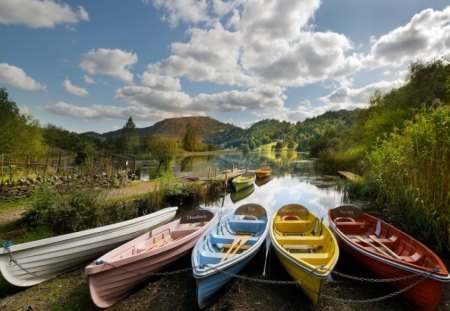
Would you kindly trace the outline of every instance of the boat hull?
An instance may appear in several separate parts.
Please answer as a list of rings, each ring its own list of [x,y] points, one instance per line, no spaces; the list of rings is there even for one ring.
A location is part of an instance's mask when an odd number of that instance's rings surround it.
[[[198,241],[195,246],[191,258],[192,262],[193,274],[196,280],[197,288],[197,301],[200,308],[206,307],[216,292],[242,270],[257,253],[265,241],[269,229],[268,222],[267,212],[262,206],[255,204],[246,204],[239,207],[236,211],[225,216],[214,226],[207,231]],[[238,245],[242,238],[246,241],[241,245]]]
[[[57,276],[62,273],[86,263],[117,246],[147,231],[153,227],[169,222],[176,215],[177,207],[169,207],[151,214],[139,217],[119,223],[69,234],[11,246],[7,249],[0,248],[0,270],[5,280],[15,286],[24,287],[32,286]],[[20,264],[18,265],[11,260],[11,256]]]
[[[199,308],[203,309],[208,305],[216,293],[224,286],[230,282],[233,278],[233,274],[235,275],[240,273],[254,257],[257,254],[258,250],[251,253],[244,259],[226,268],[211,274],[205,277],[196,277],[196,282],[197,300]]]
[[[272,220],[270,228],[270,235],[272,244],[276,254],[281,263],[284,268],[293,279],[299,282],[300,288],[312,303],[313,308],[316,307],[323,287],[327,279],[338,260],[339,256],[339,248],[336,239],[327,226],[315,216],[308,211],[305,207],[298,204],[289,204],[280,208]]]
[[[417,310],[430,311],[436,310],[440,300],[445,284],[443,282],[428,278],[419,275],[418,277],[401,281],[391,282],[388,284],[396,290],[401,290],[409,286],[411,286],[412,282],[418,282],[418,284],[402,294],[406,298],[417,307]],[[339,233],[335,233],[339,244],[342,249],[356,260],[360,264],[370,271],[376,276],[382,279],[410,276],[414,272],[405,270],[398,266],[393,266],[361,252],[346,243],[346,241],[339,237]],[[419,270],[414,273],[421,273]]]
[[[316,306],[320,297],[320,294],[327,278],[327,276],[322,276],[320,277],[313,275],[312,271],[308,270],[305,270],[303,266],[286,258],[278,249],[275,252],[284,269],[285,269],[292,279],[299,282],[300,288],[304,294],[308,297],[311,302],[313,306]]]
[[[151,274],[161,270],[173,262],[186,255],[190,252],[201,235],[217,221],[217,215],[211,213],[212,217],[207,223],[200,227],[194,229],[188,228],[180,229],[176,226],[180,224],[178,219],[173,222],[159,227],[150,233],[146,233],[110,252],[104,255],[93,263],[85,268],[85,272],[88,276],[89,288],[93,302],[100,308],[106,308],[111,306],[118,301],[129,294],[133,289],[143,281],[151,277]],[[143,247],[140,251],[136,251],[141,245],[152,240],[152,238],[168,232],[175,238],[166,244],[148,251]],[[174,234],[189,230],[189,234],[181,237]],[[121,254],[131,254],[130,250],[135,254],[127,255],[122,258]]]
[[[361,211],[358,207],[350,205],[345,205],[329,210],[330,228],[337,238],[340,247],[362,265],[368,269],[375,275],[384,279],[388,278],[411,277],[388,284],[397,291],[401,291],[402,295],[415,305],[418,310],[432,311],[436,309],[439,303],[445,283],[450,281],[450,276],[442,260],[430,249],[407,234],[391,225]]]

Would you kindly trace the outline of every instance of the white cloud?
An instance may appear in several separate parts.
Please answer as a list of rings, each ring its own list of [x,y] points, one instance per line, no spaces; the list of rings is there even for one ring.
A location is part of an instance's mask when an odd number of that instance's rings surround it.
[[[167,112],[177,112],[184,111],[189,114],[189,105],[191,101],[190,97],[186,93],[173,91],[163,91],[155,90],[151,88],[143,86],[126,86],[116,90],[116,98],[126,102],[133,106],[148,107],[157,110]]]
[[[137,62],[138,58],[136,54],[118,49],[109,49],[99,48],[101,49],[91,50],[84,55],[79,67],[92,75],[107,75],[130,83],[133,79],[133,75],[130,71],[133,65]]]
[[[206,21],[208,19],[207,14],[208,5],[206,0],[153,0],[153,5],[158,9],[163,10],[163,15],[162,19],[168,22],[171,27],[176,27],[179,22],[192,23],[197,23]]]
[[[86,96],[88,95],[88,91],[86,89],[72,84],[70,80],[67,78],[63,81],[63,85],[66,90],[71,93],[77,96]]]
[[[60,3],[53,0],[2,0],[0,3],[0,24],[13,25],[24,25],[33,28],[51,28],[61,24],[76,24],[82,21],[89,21],[89,16],[85,9],[80,5],[76,11],[67,4]]]
[[[169,76],[166,76],[145,71],[141,78],[143,87],[144,86],[146,86],[156,90],[167,91],[177,91],[181,90],[181,85],[179,79],[176,79]]]
[[[387,92],[394,88],[400,87],[405,82],[399,78],[399,80],[389,81],[382,81],[370,84],[360,88],[353,88],[349,85],[345,84],[331,92],[331,93],[318,99],[325,104],[325,105],[320,108],[322,113],[327,111],[345,109],[349,110],[357,108],[367,108],[370,99],[376,90],[386,93]]]
[[[78,119],[89,120],[115,119],[124,120],[131,116],[136,121],[157,122],[164,118],[179,117],[187,114],[177,113],[169,113],[156,110],[152,108],[141,106],[136,106],[122,107],[110,105],[100,105],[96,104],[86,107],[60,101],[54,104],[45,106],[47,110],[55,114]]]
[[[424,61],[430,60],[434,58],[446,55],[450,55],[450,6],[442,11],[435,11],[431,9],[427,9],[415,15],[408,24],[395,29],[378,39],[374,38],[371,39],[371,50],[369,55],[365,58],[364,63],[368,67],[391,66],[400,66],[407,62],[419,60]]]
[[[185,43],[176,42],[171,45],[171,49],[172,55],[160,62],[149,66],[149,70],[167,75],[180,76],[184,76],[193,81],[207,81],[219,84],[240,85],[249,85],[253,84],[252,79],[243,71],[239,60],[241,52],[241,40],[238,33],[227,31],[220,23],[216,23],[213,28],[205,29],[194,28],[189,31],[190,37],[189,42]]]
[[[37,82],[26,74],[22,69],[15,66],[4,63],[0,63],[0,83],[2,83],[23,89],[32,91],[39,90],[46,90],[46,86]]]
[[[96,84],[95,80],[91,77],[90,76],[85,74],[86,75],[82,75],[84,76],[82,77],[85,83],[90,84]]]

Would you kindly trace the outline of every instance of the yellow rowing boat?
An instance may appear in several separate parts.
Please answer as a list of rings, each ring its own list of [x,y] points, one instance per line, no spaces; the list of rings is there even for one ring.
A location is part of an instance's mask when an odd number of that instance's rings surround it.
[[[337,242],[334,236],[326,225],[314,215],[307,210],[304,206],[296,204],[290,204],[281,207],[273,218],[270,230],[271,240],[278,258],[283,266],[293,279],[299,281],[301,289],[309,298],[312,301],[313,307],[316,307],[323,287],[326,280],[337,262],[339,255],[339,250]]]

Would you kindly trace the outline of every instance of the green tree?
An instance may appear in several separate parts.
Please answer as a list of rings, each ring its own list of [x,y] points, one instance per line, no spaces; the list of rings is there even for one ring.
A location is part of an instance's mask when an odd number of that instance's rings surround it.
[[[134,154],[138,152],[140,141],[139,135],[134,122],[133,121],[132,117],[129,117],[125,125],[122,130],[121,137],[121,143],[122,151],[126,153],[129,153]]]
[[[162,168],[168,169],[170,165],[174,158],[178,150],[178,142],[174,139],[164,137],[155,135],[156,136],[149,136],[145,138],[145,149],[158,163],[157,169],[158,173]]]
[[[187,151],[198,151],[198,149],[201,144],[200,139],[198,134],[194,128],[190,126],[186,127],[186,131],[185,135],[183,139],[183,149]]]
[[[8,98],[8,94],[4,88],[0,88],[0,153],[45,153],[47,149],[43,137],[43,133],[38,121],[32,119],[31,117],[21,114],[19,109],[14,101],[12,101]]]

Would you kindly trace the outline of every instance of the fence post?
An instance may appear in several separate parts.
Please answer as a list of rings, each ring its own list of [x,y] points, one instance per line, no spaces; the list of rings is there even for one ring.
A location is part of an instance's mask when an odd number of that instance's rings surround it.
[[[4,167],[3,169],[4,161],[4,155],[2,152],[1,157],[1,164],[0,162],[1,168],[1,182],[3,185],[3,173]]]
[[[11,183],[12,181],[12,168],[11,157],[11,153],[9,156],[9,179]]]
[[[58,160],[57,165],[57,173],[59,174],[60,165],[61,161],[61,152],[59,152]]]

